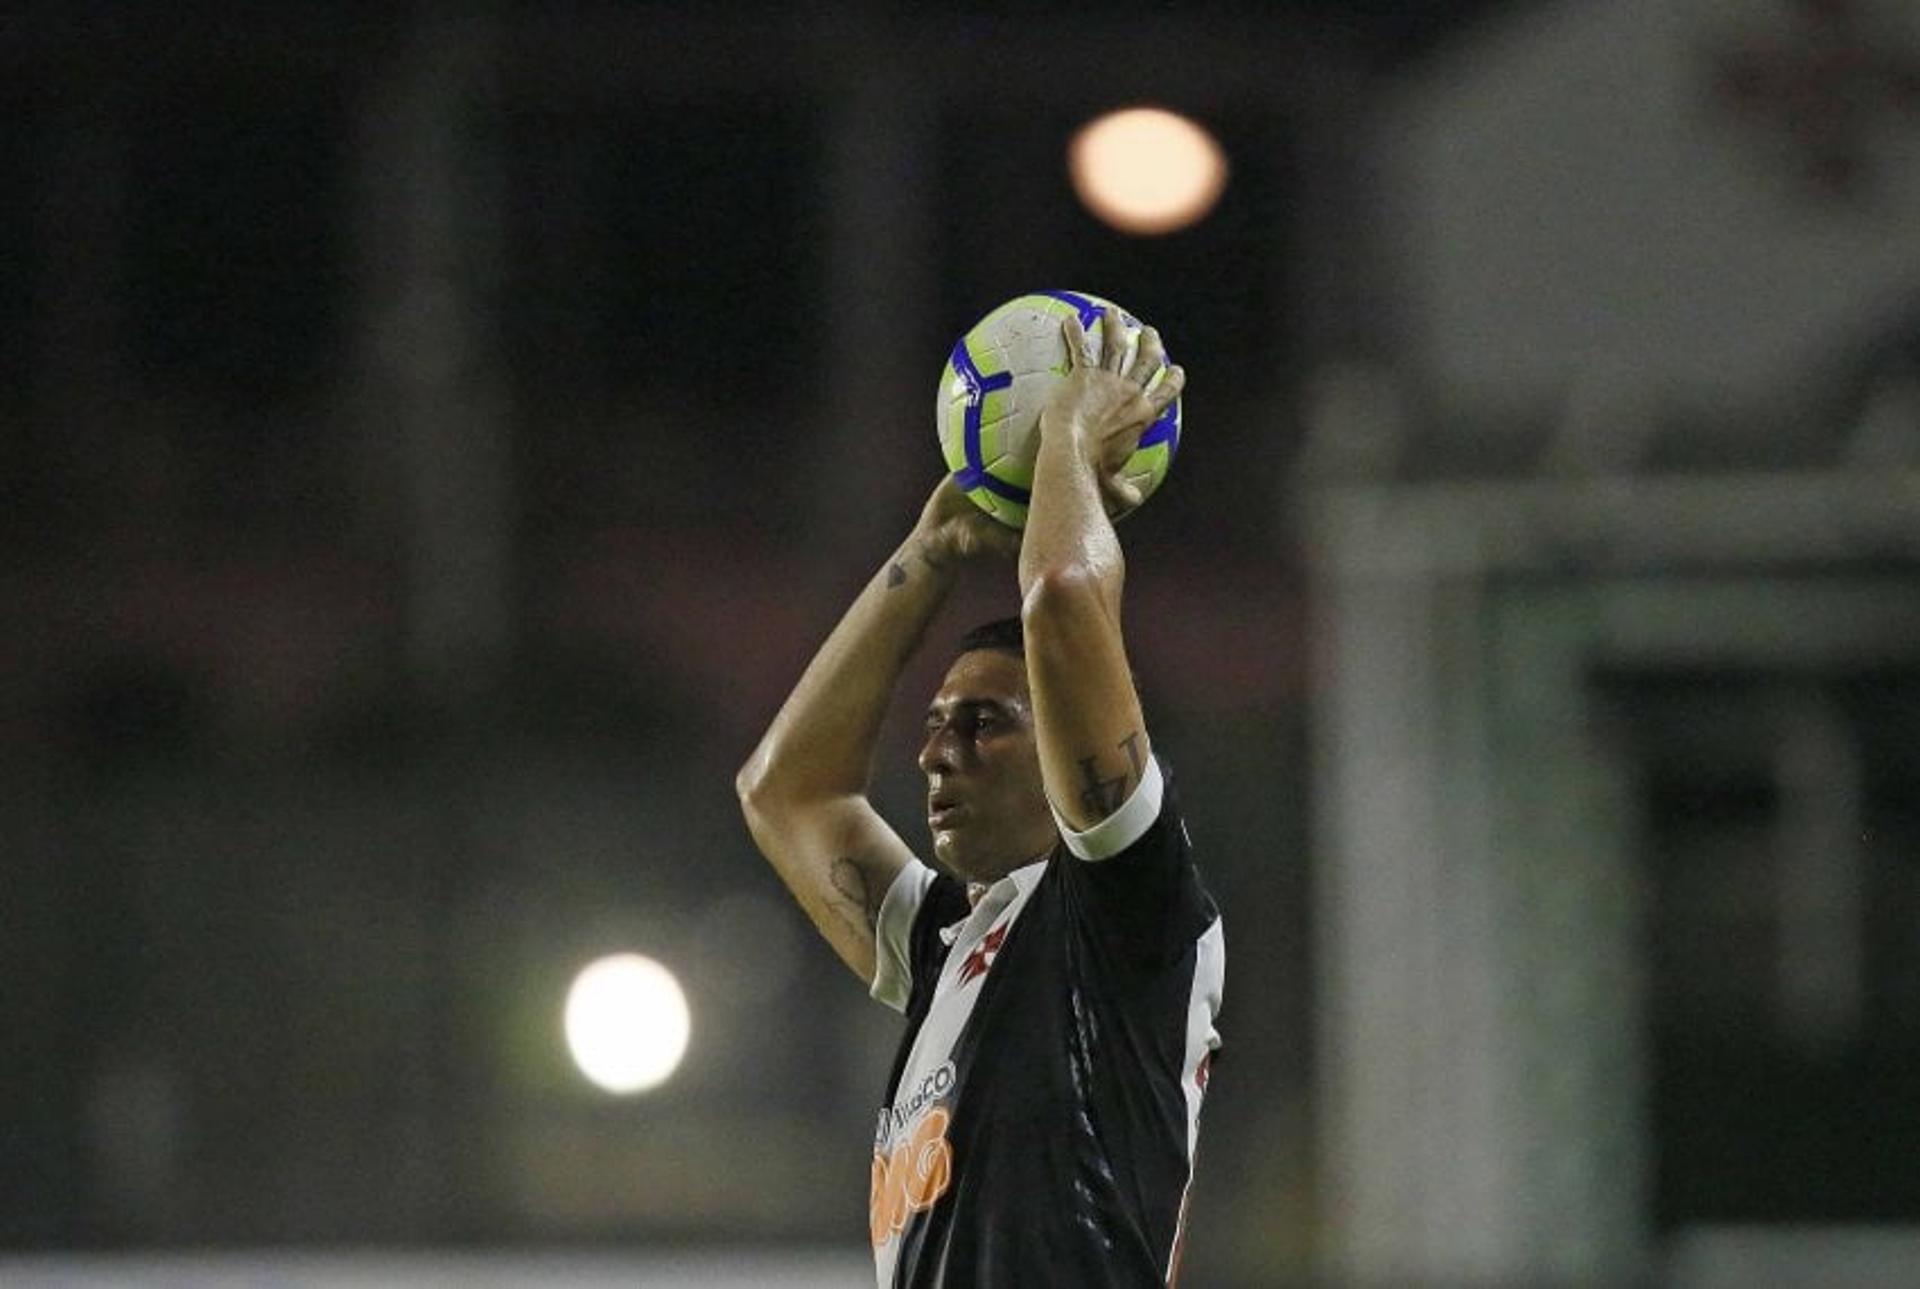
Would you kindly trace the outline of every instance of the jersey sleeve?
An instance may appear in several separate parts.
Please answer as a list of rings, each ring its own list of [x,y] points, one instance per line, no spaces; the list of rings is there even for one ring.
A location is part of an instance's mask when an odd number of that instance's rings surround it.
[[[936,873],[918,860],[912,860],[898,874],[883,899],[875,926],[876,960],[870,996],[896,1011],[904,1012],[912,990],[914,973],[912,967],[912,929]]]
[[[1068,865],[1066,875],[1090,932],[1109,946],[1114,958],[1152,970],[1185,954],[1218,916],[1217,908],[1199,877],[1171,769],[1155,757],[1132,794],[1119,810],[1083,833],[1061,828],[1065,848],[1078,861]]]
[[[909,1013],[917,995],[926,994],[944,959],[946,946],[939,936],[939,929],[965,916],[968,905],[963,885],[915,859],[904,867],[886,893],[875,925],[876,967],[869,995],[897,1012]]]
[[[1083,832],[1073,830],[1057,810],[1053,811],[1056,825],[1069,852],[1079,859],[1091,862],[1103,861],[1125,852],[1152,827],[1160,814],[1164,793],[1165,777],[1156,757],[1149,760],[1140,782],[1121,808]]]

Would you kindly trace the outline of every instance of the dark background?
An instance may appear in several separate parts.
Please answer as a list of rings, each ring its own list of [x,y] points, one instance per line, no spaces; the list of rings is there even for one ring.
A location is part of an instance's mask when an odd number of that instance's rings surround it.
[[[1316,1242],[1309,722],[1311,601],[1292,498],[1308,375],[1326,360],[1387,349],[1392,318],[1364,284],[1366,159],[1346,144],[1393,86],[1524,4],[1104,4],[1072,14],[1008,5],[33,5],[0,20],[0,901],[1,1247],[21,1251],[394,1245],[859,1245],[869,1120],[894,1032],[791,907],[738,824],[731,777],[810,652],[911,519],[939,469],[929,412],[938,365],[954,334],[1006,297],[1049,285],[1101,291],[1157,324],[1190,374],[1185,447],[1170,486],[1127,528],[1129,641],[1232,941],[1223,1059],[1210,1101],[1188,1266],[1192,1284],[1268,1284],[1307,1276]],[[1701,1126],[1741,1041],[1699,1054],[1731,1012],[1676,985],[1663,999],[1656,1221],[1915,1218],[1912,1159],[1869,1159],[1873,1141],[1913,1140],[1913,879],[1903,854],[1873,932],[1880,990],[1858,1069],[1784,1070],[1730,1135],[1863,1094],[1908,1116],[1837,1152],[1845,1112],[1760,1183]],[[1635,675],[1606,682],[1645,738],[1653,882],[1684,913],[1690,833],[1770,817],[1765,774],[1739,771],[1737,678]],[[1110,231],[1075,204],[1060,158],[1071,130],[1102,108],[1144,99],[1193,112],[1217,132],[1234,165],[1221,205],[1194,229],[1146,240]],[[633,947],[671,963],[689,987],[696,1037],[679,1075],[652,1096],[614,1101],[573,1073],[558,1032],[565,983],[590,956]],[[1840,683],[1870,747],[1869,795],[1883,836],[1914,837],[1914,672]],[[875,782],[895,818],[917,819],[907,724],[934,671],[917,667]],[[1012,576],[971,586],[940,631],[1013,607]],[[1697,979],[1685,918],[1666,932],[1675,979]]]

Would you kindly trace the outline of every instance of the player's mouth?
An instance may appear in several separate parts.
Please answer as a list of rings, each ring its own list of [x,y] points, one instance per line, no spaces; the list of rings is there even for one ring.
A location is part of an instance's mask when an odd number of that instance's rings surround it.
[[[927,816],[930,827],[936,830],[944,830],[952,827],[957,823],[964,808],[956,799],[942,795],[937,795],[929,799]]]

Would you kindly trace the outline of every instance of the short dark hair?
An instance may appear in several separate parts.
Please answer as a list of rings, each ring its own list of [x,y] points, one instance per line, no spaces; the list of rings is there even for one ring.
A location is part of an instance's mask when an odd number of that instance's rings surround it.
[[[979,650],[989,650],[1013,654],[1024,659],[1024,633],[1021,619],[1017,616],[998,619],[981,624],[966,632],[960,639],[956,656]]]
[[[956,657],[978,650],[990,650],[1012,654],[1025,660],[1023,621],[1016,616],[993,620],[979,625],[966,632],[961,638],[956,653]],[[1137,693],[1141,693],[1138,675],[1129,670]]]

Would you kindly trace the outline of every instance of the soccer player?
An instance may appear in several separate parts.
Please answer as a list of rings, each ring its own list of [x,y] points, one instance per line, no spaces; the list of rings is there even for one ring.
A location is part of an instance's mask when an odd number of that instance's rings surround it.
[[[875,573],[813,659],[737,778],[741,803],[755,841],[819,930],[875,997],[907,1018],[874,1137],[869,1227],[879,1287],[1160,1286],[1174,1281],[1224,974],[1221,920],[1195,869],[1170,773],[1153,754],[1120,631],[1123,557],[1103,501],[1138,502],[1117,469],[1185,381],[1177,366],[1149,393],[1165,353],[1151,328],[1133,345],[1095,345],[1079,316],[1064,320],[1071,371],[1042,413],[1029,517],[1022,535],[995,523],[943,479],[906,539]],[[891,693],[962,569],[1017,550],[1020,616],[970,632],[928,707],[918,763],[925,776],[934,868],[922,863],[868,801],[869,768]],[[1120,319],[1109,311],[1100,332],[1122,336]]]

